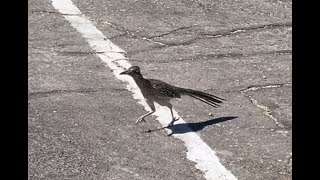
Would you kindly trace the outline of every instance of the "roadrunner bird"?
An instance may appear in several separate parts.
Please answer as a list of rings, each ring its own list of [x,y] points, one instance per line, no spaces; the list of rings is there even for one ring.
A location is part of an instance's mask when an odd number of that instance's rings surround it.
[[[171,112],[172,117],[172,121],[168,126],[172,125],[178,119],[174,118],[172,109],[172,105],[169,101],[173,98],[181,98],[181,95],[187,95],[199,100],[205,103],[214,107],[219,107],[224,99],[210,94],[199,91],[177,87],[168,84],[159,80],[153,79],[147,79],[143,77],[138,66],[132,66],[127,70],[119,74],[122,75],[128,75],[132,77],[138,86],[142,93],[147,103],[150,107],[152,111],[145,114],[141,116],[136,120],[136,124],[141,121],[144,121],[144,118],[150,115],[155,112],[155,108],[154,101],[161,105],[169,108]]]

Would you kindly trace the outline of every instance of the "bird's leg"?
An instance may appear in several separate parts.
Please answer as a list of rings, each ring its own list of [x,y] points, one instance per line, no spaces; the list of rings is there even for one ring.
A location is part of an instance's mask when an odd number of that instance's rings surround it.
[[[150,112],[149,112],[141,116],[136,120],[135,124],[139,123],[137,122],[145,121],[144,118],[150,115],[156,111],[152,111]]]
[[[144,118],[150,115],[155,112],[155,108],[154,103],[153,101],[146,100],[147,104],[148,104],[152,111],[145,114],[141,116],[136,120],[135,124],[136,124],[142,121],[145,121]]]
[[[167,128],[168,127],[174,124],[174,122],[178,120],[179,118],[180,117],[176,118],[174,117],[172,109],[172,105],[171,104],[168,106],[170,109],[170,110],[172,117],[172,121],[168,124]]]

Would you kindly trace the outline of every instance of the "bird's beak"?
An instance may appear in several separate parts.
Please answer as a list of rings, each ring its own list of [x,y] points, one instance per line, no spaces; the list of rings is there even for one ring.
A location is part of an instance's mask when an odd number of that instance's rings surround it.
[[[120,75],[124,75],[129,73],[126,71],[124,71],[120,73]]]

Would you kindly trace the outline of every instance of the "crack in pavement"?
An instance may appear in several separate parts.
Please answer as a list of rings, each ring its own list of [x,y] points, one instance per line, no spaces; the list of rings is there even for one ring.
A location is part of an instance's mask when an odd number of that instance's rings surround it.
[[[66,16],[77,16],[82,14],[63,14],[59,12],[52,11],[42,10],[28,10],[28,12],[33,13],[43,13],[52,14],[56,14]]]
[[[222,90],[214,88],[210,88],[202,90],[202,91],[206,92],[207,91],[212,91],[222,93],[245,93],[249,91],[256,91],[262,89],[273,88],[277,88],[285,86],[289,86],[293,84],[291,83],[277,83],[273,84],[269,84],[255,85],[250,86],[244,89],[238,89]]]
[[[157,43],[161,46],[155,46],[148,49],[144,49],[135,51],[128,51],[128,54],[133,55],[140,53],[161,49],[169,47],[180,46],[184,46],[192,44],[196,42],[196,40],[200,39],[201,38],[198,37],[194,38],[190,40],[182,42],[177,42],[167,43],[159,42]]]
[[[279,83],[277,84],[272,84],[262,85],[258,85],[250,86],[245,89],[239,90],[243,93],[245,93],[249,91],[256,91],[262,89],[277,88],[282,87],[286,85],[291,85],[291,83]]]
[[[250,26],[246,27],[233,29],[218,33],[202,33],[198,34],[200,35],[212,38],[223,37],[229,36],[235,34],[244,33],[248,31],[260,30],[265,29],[279,28],[284,27],[292,27],[292,22],[280,22],[282,23],[277,23],[261,25]]]
[[[77,89],[73,90],[55,90],[47,91],[31,92],[27,95],[31,97],[29,98],[32,99],[34,97],[47,97],[47,95],[61,93],[87,93],[96,92],[99,90],[95,89]]]
[[[80,93],[84,94],[98,92],[108,90],[104,88],[93,89],[87,88],[89,89],[83,89],[59,90],[44,91],[34,92],[29,92],[28,95],[28,99],[33,99],[39,97],[47,97],[49,95],[54,94],[58,94],[75,93]],[[126,90],[114,88],[110,90],[114,90],[118,92],[120,91],[124,91]]]
[[[156,41],[155,41],[147,37],[139,35],[136,33],[132,32],[132,31],[125,28],[115,23],[107,22],[109,21],[104,21],[104,22],[94,18],[88,17],[88,20],[96,22],[98,24],[106,24],[114,28],[119,31],[124,32],[123,34],[115,36],[116,37],[112,37],[110,38],[115,38],[127,35],[131,37],[132,38],[136,38],[149,41],[149,42],[157,44],[163,46],[165,46],[166,45],[160,42]]]
[[[171,46],[176,46],[187,45],[191,44],[195,42],[196,38],[185,42],[177,43],[166,43],[158,41],[154,41],[153,39],[158,37],[162,37],[178,31],[180,30],[192,28],[192,24],[191,26],[180,27],[172,30],[166,33],[161,34],[159,35],[155,35],[150,37],[138,35],[137,33],[133,33],[133,32],[117,24],[108,22],[107,21],[103,22],[100,21],[92,18],[91,20],[101,24],[105,24],[109,25],[118,30],[124,32],[124,33],[110,38],[113,38],[111,39],[121,37],[127,35],[128,35],[132,38],[136,38],[148,41],[152,43],[160,45],[160,47],[158,45],[158,48],[170,47]]]
[[[107,38],[110,40],[121,37],[127,35],[127,33],[123,33],[115,36],[109,37]]]
[[[102,54],[106,52],[98,52],[94,51],[90,52],[89,50],[89,52],[75,51],[54,51],[57,53],[63,55],[87,55],[98,54]]]
[[[281,123],[274,117],[273,118],[272,111],[266,106],[265,106],[258,104],[257,100],[256,100],[250,95],[244,95],[249,98],[252,103],[259,108],[264,110],[263,114],[267,116],[272,119],[277,126],[281,128],[285,128],[285,126]]]
[[[40,10],[28,10],[28,12],[33,13],[46,13],[53,14],[57,14],[61,15],[61,13],[54,11]]]
[[[34,49],[47,52],[51,52],[51,53],[55,51],[51,48],[50,47],[44,48],[32,46],[28,46],[28,50]]]
[[[273,121],[276,125],[277,126],[281,128],[286,128],[286,126],[285,126],[276,119],[272,114],[273,112],[266,106],[259,104],[257,100],[253,98],[253,96],[245,94],[246,92],[251,91],[256,91],[262,89],[278,88],[283,86],[285,85],[289,85],[289,83],[283,83],[279,84],[272,84],[257,86],[251,86],[245,89],[239,91],[244,95],[244,96],[249,98],[250,102],[252,103],[259,108],[265,111],[262,113],[268,117],[273,120]]]
[[[166,33],[161,34],[157,35],[156,35],[149,37],[149,39],[158,38],[156,37],[161,37],[171,34],[180,30],[188,29],[194,26],[192,24],[191,26],[181,27],[174,29]]]
[[[278,50],[274,51],[261,51],[249,53],[223,53],[211,54],[197,55],[193,57],[186,59],[182,59],[178,61],[185,61],[192,60],[203,59],[218,58],[216,59],[231,57],[231,58],[242,57],[247,57],[261,55],[277,55],[288,54],[292,54],[292,50]]]
[[[109,25],[120,31],[124,32],[125,33],[112,37],[111,38],[111,39],[121,37],[127,35],[128,35],[132,38],[140,39],[148,41],[152,43],[160,45],[161,46],[157,46],[157,49],[165,48],[166,47],[179,46],[188,45],[193,43],[200,37],[192,39],[188,41],[177,43],[176,42],[170,43],[166,43],[158,41],[154,41],[153,39],[158,37],[162,37],[168,35],[177,31],[189,28],[193,26],[180,27],[172,30],[166,33],[165,33],[158,35],[150,36],[152,37],[143,36],[136,34],[129,30],[113,23],[107,22],[107,21],[105,22],[100,22],[100,23]],[[142,52],[144,52],[148,50],[143,50]],[[137,53],[141,53],[140,52],[139,50]],[[96,22],[98,21],[96,20],[95,20]]]

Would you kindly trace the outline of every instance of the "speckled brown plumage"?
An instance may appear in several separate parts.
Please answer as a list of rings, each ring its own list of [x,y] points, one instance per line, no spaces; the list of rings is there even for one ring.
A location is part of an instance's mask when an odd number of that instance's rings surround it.
[[[143,121],[145,117],[155,112],[154,101],[161,105],[167,106],[170,109],[172,117],[172,122],[168,125],[171,125],[176,120],[173,115],[171,102],[170,104],[169,100],[173,98],[181,98],[182,95],[187,95],[203,102],[214,107],[219,107],[224,99],[207,93],[190,89],[182,88],[170,85],[162,81],[154,79],[147,79],[143,77],[138,66],[132,66],[128,70],[119,74],[125,74],[131,76],[134,80],[138,86],[142,93],[146,101],[150,107],[152,111],[145,114],[137,119],[136,123]]]

